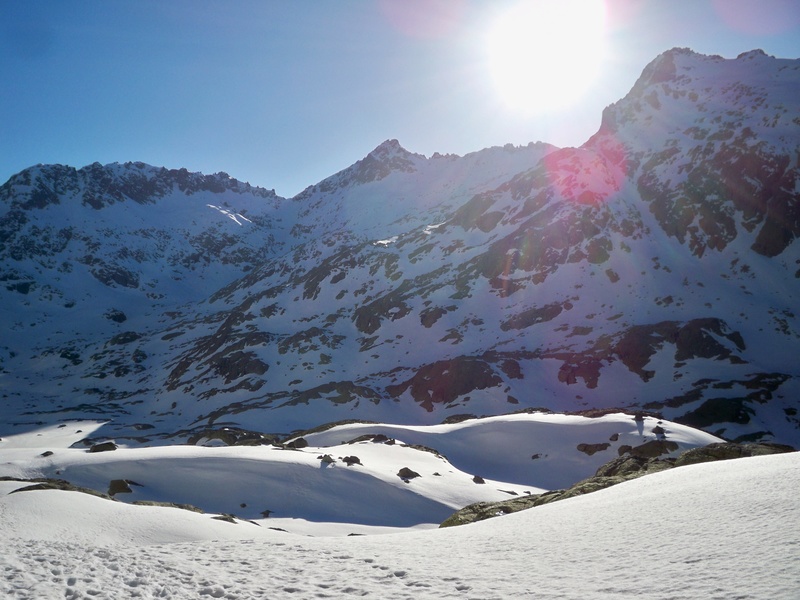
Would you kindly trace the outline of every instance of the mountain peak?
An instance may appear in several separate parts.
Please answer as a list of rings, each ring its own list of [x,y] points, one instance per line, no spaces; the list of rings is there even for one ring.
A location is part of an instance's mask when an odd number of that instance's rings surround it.
[[[379,158],[386,158],[397,155],[398,156],[414,156],[424,158],[423,155],[410,152],[401,145],[397,139],[390,139],[383,142],[367,155]]]
[[[370,154],[384,153],[389,152],[393,152],[398,151],[407,152],[401,145],[397,139],[388,139],[376,147]]]
[[[351,171],[351,176],[359,183],[364,183],[381,180],[386,177],[393,171],[413,172],[416,170],[415,159],[425,159],[422,155],[412,153],[403,148],[395,138],[384,142],[377,147],[363,159],[355,163],[348,171]]]
[[[410,173],[417,170],[417,162],[427,160],[423,155],[412,153],[401,146],[398,140],[390,139],[383,142],[363,158],[352,165],[315,185],[311,186],[296,196],[294,200],[301,200],[310,196],[316,191],[325,193],[352,185],[359,185],[382,180],[395,171]]]
[[[755,49],[739,54],[735,60],[726,59],[718,55],[707,55],[695,52],[689,48],[682,48],[676,47],[662,53],[650,62],[644,69],[641,75],[631,90],[630,94],[640,93],[645,89],[655,84],[676,81],[681,77],[682,72],[694,70],[701,63],[712,62],[717,64],[721,62],[738,62],[760,59],[775,59],[775,57],[767,54],[761,49]]]
[[[255,196],[276,202],[280,200],[274,191],[252,186],[248,183],[241,182],[222,172],[209,175],[189,171],[185,168],[173,169],[152,166],[141,162],[113,163],[104,165],[95,162],[79,169],[69,166],[57,164],[41,164],[28,168],[13,176],[0,189],[0,200],[8,202],[15,201],[23,208],[43,208],[49,204],[59,203],[60,199],[72,196],[79,198],[81,203],[97,210],[108,205],[129,200],[142,204],[151,204],[176,189],[189,195],[199,192],[223,193],[227,191]]]
[[[603,113],[601,131],[619,134],[622,128],[636,128],[657,119],[660,128],[674,128],[674,133],[683,135],[688,127],[697,127],[696,134],[704,138],[711,135],[726,136],[725,131],[740,127],[742,115],[760,115],[751,119],[750,130],[760,129],[764,140],[775,147],[792,148],[795,144],[794,137],[785,135],[796,127],[788,117],[797,103],[795,75],[798,60],[778,59],[758,49],[743,53],[734,59],[720,56],[699,54],[687,48],[674,48],[661,54],[647,65],[629,93],[622,99],[606,108]]]
[[[682,55],[695,55],[693,51],[687,48],[674,48],[659,55],[646,66],[638,79],[635,83],[629,95],[639,95],[647,88],[655,84],[672,80],[675,78],[677,71],[675,60],[676,57]]]
[[[742,53],[737,56],[737,60],[744,60],[762,58],[776,58],[773,56],[768,54],[761,49],[755,49]]]

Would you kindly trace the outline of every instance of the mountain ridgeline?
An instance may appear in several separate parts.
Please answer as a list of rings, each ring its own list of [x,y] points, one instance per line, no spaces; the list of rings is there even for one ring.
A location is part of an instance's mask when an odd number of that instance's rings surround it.
[[[612,408],[652,412],[728,439],[800,443],[800,243],[800,60],[776,59],[756,50],[730,60],[676,48],[654,59],[626,97],[605,109],[599,131],[579,148],[559,148],[544,143],[490,148],[463,156],[413,154],[391,139],[360,161],[289,199],[220,174],[204,175],[134,163],[86,166],[37,165],[14,176],[0,188],[0,402],[5,420],[18,423],[86,418],[109,419],[108,433],[120,439],[168,443],[222,426],[280,434],[346,418],[430,425],[463,414],[487,415],[537,408],[566,412]]]

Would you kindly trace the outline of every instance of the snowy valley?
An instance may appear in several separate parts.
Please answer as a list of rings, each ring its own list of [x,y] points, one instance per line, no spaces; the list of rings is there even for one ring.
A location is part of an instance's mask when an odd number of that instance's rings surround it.
[[[760,456],[800,447],[800,116],[800,60],[777,59],[756,50],[730,60],[674,48],[650,62],[628,95],[605,109],[599,131],[578,149],[541,143],[489,148],[463,156],[415,154],[389,139],[357,163],[288,199],[221,173],[208,175],[135,163],[85,166],[37,165],[19,173],[0,187],[0,525],[6,543],[0,591],[13,598],[255,598],[364,596],[490,598],[526,597],[795,598],[799,588],[798,453]],[[488,522],[438,529],[455,511],[481,502]],[[681,457],[710,444],[722,444],[718,458],[747,457],[698,465]],[[528,511],[510,507],[528,498],[543,502]]]
[[[503,599],[513,597],[609,598],[627,594],[643,598],[796,598],[800,554],[797,489],[800,479],[800,455],[796,452],[678,466],[595,491],[459,527],[439,528],[426,522],[469,500],[518,497],[542,491],[520,481],[564,481],[588,472],[601,458],[576,451],[575,441],[618,433],[619,441],[639,440],[639,430],[656,422],[618,414],[594,419],[556,415],[518,415],[463,422],[460,426],[419,427],[381,426],[376,429],[399,436],[377,443],[375,438],[339,445],[339,439],[371,429],[367,425],[342,426],[311,435],[305,448],[164,446],[97,452],[67,447],[101,423],[77,422],[4,438],[0,445],[0,481],[0,523],[4,536],[0,592],[11,598],[321,598],[362,597]],[[665,436],[681,448],[701,449],[713,436],[662,421]],[[55,486],[55,479],[37,480],[38,475],[64,477],[114,494],[114,499],[89,490]],[[440,441],[452,461],[400,440]],[[193,502],[222,512],[209,514],[189,505],[144,500],[159,497]],[[536,460],[522,454],[532,444],[553,450]],[[478,483],[471,474],[479,465],[486,476]],[[343,454],[361,462],[349,464]]]

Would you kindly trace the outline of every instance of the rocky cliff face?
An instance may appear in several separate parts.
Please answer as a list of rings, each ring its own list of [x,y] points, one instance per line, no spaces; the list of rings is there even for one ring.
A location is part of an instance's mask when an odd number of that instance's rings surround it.
[[[775,59],[755,50],[732,61],[675,49],[653,60],[627,97],[606,109],[599,132],[581,147],[560,149],[546,144],[486,149],[463,157],[412,154],[390,140],[351,167],[287,200],[219,174],[207,176],[134,164],[85,167],[38,166],[15,176],[1,188],[0,243],[4,321],[0,354],[4,403],[11,418],[105,416],[115,419],[120,436],[151,436],[223,425],[280,433],[346,417],[431,424],[457,413],[495,414],[535,406],[567,411],[609,407],[646,408],[731,439],[798,442],[800,328],[795,305],[800,293],[800,104],[800,61]]]

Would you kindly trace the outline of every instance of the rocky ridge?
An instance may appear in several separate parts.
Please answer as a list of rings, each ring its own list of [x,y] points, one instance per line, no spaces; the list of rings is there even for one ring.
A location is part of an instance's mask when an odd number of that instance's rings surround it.
[[[768,443],[715,443],[710,445],[689,449],[682,453],[676,458],[645,457],[631,453],[625,453],[600,467],[595,475],[579,482],[565,490],[555,490],[541,494],[524,496],[498,502],[482,502],[469,505],[456,512],[440,524],[442,528],[463,525],[504,515],[561,500],[590,493],[640,477],[673,468],[699,463],[784,453],[796,451],[792,446]]]

